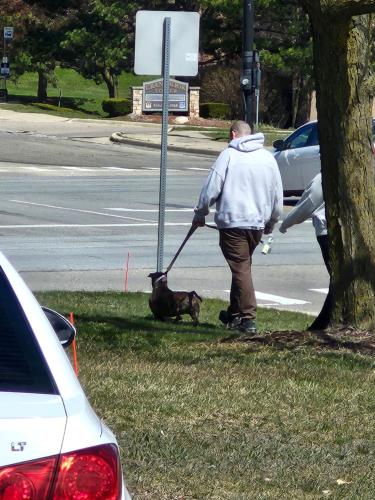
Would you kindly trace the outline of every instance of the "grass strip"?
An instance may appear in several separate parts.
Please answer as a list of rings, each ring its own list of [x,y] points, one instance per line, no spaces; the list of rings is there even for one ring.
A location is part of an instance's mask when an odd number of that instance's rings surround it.
[[[217,321],[218,311],[226,306],[222,301],[205,299],[202,305],[201,325],[194,329],[187,318],[180,324],[153,321],[148,306],[146,293],[85,293],[47,292],[38,294],[39,301],[64,313],[74,312],[78,332],[77,341],[80,380],[95,410],[116,433],[122,450],[123,464],[128,485],[135,498],[150,499],[285,499],[352,498],[371,499],[375,490],[373,467],[375,452],[374,435],[375,379],[374,359],[372,355],[320,343],[316,337],[298,334],[309,324],[311,318],[301,314],[260,309],[258,322],[263,338],[270,338],[270,331],[289,330],[292,341],[271,345],[258,342],[220,342],[229,334]]]

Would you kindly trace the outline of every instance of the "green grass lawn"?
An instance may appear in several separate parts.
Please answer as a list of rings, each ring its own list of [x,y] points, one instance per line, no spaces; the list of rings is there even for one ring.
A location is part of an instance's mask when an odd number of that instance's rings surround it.
[[[80,380],[94,408],[115,432],[120,444],[126,478],[131,493],[140,499],[313,499],[328,497],[338,499],[373,499],[375,489],[374,460],[375,360],[369,351],[360,349],[360,342],[351,350],[343,341],[329,342],[322,337],[302,332],[312,319],[302,314],[259,309],[258,323],[261,334],[252,342],[229,341],[228,332],[218,323],[217,314],[225,305],[222,301],[206,299],[202,302],[201,325],[194,329],[187,317],[181,324],[154,321],[148,308],[147,295],[140,293],[48,293],[38,293],[39,301],[64,313],[74,312],[78,332],[77,343]],[[275,333],[280,330],[288,330],[289,334]]]
[[[265,146],[271,146],[276,139],[284,139],[292,133],[293,129],[277,129],[271,126],[263,124],[259,124],[258,131],[263,133],[265,137]],[[228,142],[228,129],[218,129],[214,130],[207,130],[206,136],[214,140],[224,142]]]
[[[8,80],[7,86],[9,95],[9,104],[5,105],[8,109],[12,109],[20,111],[43,112],[58,114],[71,117],[94,117],[98,118],[108,116],[102,111],[101,104],[103,99],[108,98],[107,86],[103,83],[98,85],[92,80],[86,80],[73,69],[59,68],[55,70],[56,76],[56,87],[49,83],[48,90],[49,103],[57,106],[60,100],[60,107],[65,108],[61,111],[57,109],[52,111],[44,108],[40,109],[36,100],[38,78],[36,73],[26,73],[20,77],[17,83]],[[119,78],[119,97],[131,97],[131,91],[130,87],[136,85],[142,85],[143,81],[146,77],[134,75],[131,73],[123,73]],[[150,81],[153,77],[147,77]]]

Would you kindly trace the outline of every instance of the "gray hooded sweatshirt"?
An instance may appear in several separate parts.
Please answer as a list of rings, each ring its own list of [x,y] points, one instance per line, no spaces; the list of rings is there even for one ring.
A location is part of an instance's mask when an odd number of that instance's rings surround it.
[[[264,136],[261,132],[232,140],[227,148],[220,155],[212,167],[201,192],[198,204],[195,210],[196,215],[204,217],[209,213],[209,207],[216,203],[215,223],[219,229],[233,228],[252,229],[263,229],[268,222],[271,226],[277,222],[282,213],[283,207],[283,191],[281,179],[277,164],[272,154],[263,148]]]
[[[316,232],[316,236],[320,236],[327,235],[327,227],[325,211],[325,203],[323,197],[322,182],[321,173],[317,174],[306,188],[299,201],[288,215],[284,219],[279,229],[281,233],[286,233],[287,229],[296,224],[302,223],[310,217],[312,217],[312,221]]]

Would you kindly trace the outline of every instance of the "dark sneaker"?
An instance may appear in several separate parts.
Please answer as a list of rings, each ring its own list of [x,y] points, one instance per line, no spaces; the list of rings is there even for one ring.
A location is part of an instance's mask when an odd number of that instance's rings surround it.
[[[239,314],[229,314],[227,310],[221,310],[219,314],[219,319],[226,327],[230,329],[234,329],[238,327],[241,321],[241,318]]]
[[[239,331],[243,333],[255,335],[257,333],[257,329],[255,321],[251,319],[245,318],[243,318],[240,322],[237,327]]]
[[[240,315],[236,314],[238,315],[232,315],[229,322],[227,324],[227,328],[230,329],[238,329],[238,328],[242,321]]]

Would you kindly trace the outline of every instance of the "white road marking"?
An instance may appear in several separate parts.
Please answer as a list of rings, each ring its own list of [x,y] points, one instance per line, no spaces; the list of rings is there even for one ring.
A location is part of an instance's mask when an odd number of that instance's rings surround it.
[[[311,291],[318,292],[316,293],[328,294],[328,288],[321,288],[319,289],[308,289]]]
[[[281,296],[255,291],[256,299],[263,301],[270,301],[273,303],[265,303],[267,304],[262,303],[259,305],[264,306],[271,306],[276,304],[283,305],[303,305],[311,303],[309,302],[298,299],[293,299]],[[202,293],[209,292],[224,292],[230,294],[230,290],[202,290]]]
[[[114,211],[129,212],[142,212],[159,213],[159,209],[141,209],[121,208],[108,208],[106,207],[103,209],[108,210]],[[193,212],[193,208],[182,208],[180,209],[165,209],[166,212]]]
[[[293,299],[281,296],[270,294],[265,293],[256,291],[255,293],[257,301],[258,300],[267,300],[282,305],[300,305],[309,304],[310,302],[298,299]],[[223,292],[231,293],[230,292],[230,290],[223,290]]]
[[[137,169],[136,168],[114,167],[81,167],[77,166],[55,165],[49,165],[33,166],[36,164],[25,164],[21,165],[14,163],[6,162],[7,165],[11,165],[17,168],[22,169],[27,171],[60,173],[66,170],[73,172],[94,172],[98,173],[110,170],[124,173],[131,172],[137,172],[141,173],[147,171],[156,172],[160,170],[160,167],[149,167]],[[190,167],[185,169],[174,169],[168,168],[168,172],[177,173],[182,173],[187,170],[206,171],[206,173],[209,169],[194,167]],[[15,173],[15,170],[7,168],[3,169],[1,167],[0,172],[10,172]]]
[[[54,170],[47,168],[36,167],[30,166],[26,166],[28,167],[20,167],[25,170],[29,170],[41,172],[50,171],[54,171]]]
[[[78,171],[87,171],[89,172],[96,171],[99,169],[93,168],[86,168],[80,167],[66,166],[60,167],[65,170]]]
[[[114,167],[103,167],[107,170],[124,171],[124,172],[133,171],[137,171],[137,169],[130,168]]]
[[[37,203],[20,200],[10,200],[11,202],[28,205],[37,206],[56,209],[61,210],[76,212],[85,213],[104,216],[107,217],[112,217],[124,219],[133,220],[139,222],[154,223],[157,221],[152,221],[145,219],[133,218],[119,215],[103,213],[101,212],[87,210],[64,207]]]
[[[150,223],[126,223],[92,224],[44,224],[4,225],[0,225],[0,230],[13,229],[41,229],[46,228],[50,229],[73,228],[92,228],[99,227],[97,228],[128,227],[128,228],[135,227],[157,227],[158,223],[156,222]],[[191,223],[165,223],[166,226],[191,226]]]
[[[269,294],[261,292],[255,292],[255,293],[257,300],[266,300],[270,301],[275,302],[281,305],[302,305],[310,303],[306,301],[298,299],[292,299],[285,297]]]

